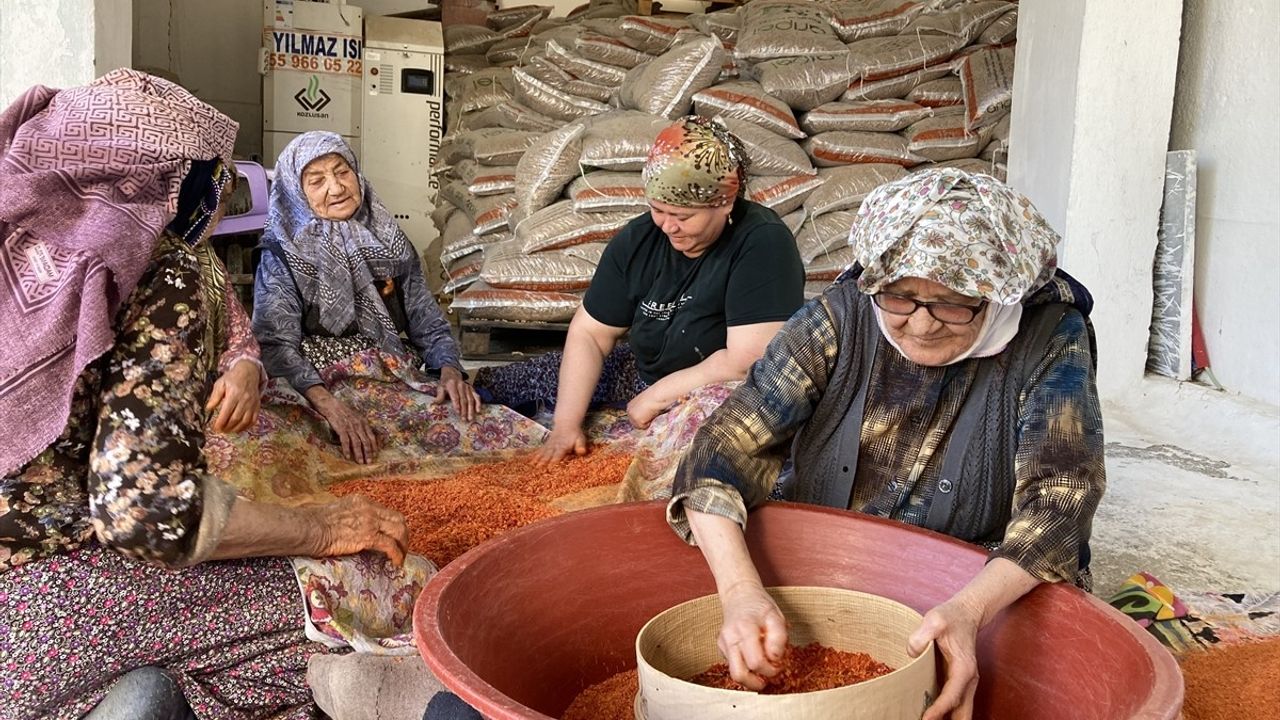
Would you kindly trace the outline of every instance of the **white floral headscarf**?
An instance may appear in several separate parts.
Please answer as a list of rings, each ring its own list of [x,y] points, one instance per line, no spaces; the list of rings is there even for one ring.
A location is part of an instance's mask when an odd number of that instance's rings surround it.
[[[1056,268],[1057,235],[1025,196],[990,176],[965,172],[954,167],[924,170],[876,188],[862,203],[848,238],[858,264],[864,268],[857,282],[861,292],[872,295],[901,278],[917,277],[935,281],[956,292],[1006,306],[1015,305],[1050,279]]]

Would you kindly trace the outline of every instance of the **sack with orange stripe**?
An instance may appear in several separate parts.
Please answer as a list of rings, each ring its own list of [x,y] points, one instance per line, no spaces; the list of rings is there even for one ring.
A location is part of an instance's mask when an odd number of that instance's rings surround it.
[[[895,132],[932,115],[931,109],[916,103],[897,99],[859,101],[840,101],[823,104],[812,109],[799,120],[802,128],[811,135],[831,131],[852,131]]]
[[[894,133],[879,132],[832,131],[816,135],[804,142],[804,147],[817,166],[826,167],[864,163],[886,163],[912,167],[928,159],[912,152],[904,138]]]
[[[769,176],[749,178],[746,187],[746,195],[748,199],[768,207],[781,216],[801,207],[808,196],[822,184],[823,180],[817,175],[798,174],[791,176]]]
[[[593,172],[582,176],[572,182],[568,191],[574,211],[579,213],[624,212],[638,215],[648,210],[645,185],[640,172]]]
[[[934,162],[976,157],[990,139],[990,129],[982,129],[972,132],[966,129],[966,116],[963,107],[949,109],[945,112],[937,112],[934,116],[913,124],[903,132],[908,144],[908,149],[911,153]]]
[[[780,100],[768,94],[758,82],[748,81],[734,81],[707,88],[691,96],[696,114],[711,117],[722,116],[744,120],[751,122],[782,136],[797,139],[805,138],[805,134],[800,128],[790,107]]]

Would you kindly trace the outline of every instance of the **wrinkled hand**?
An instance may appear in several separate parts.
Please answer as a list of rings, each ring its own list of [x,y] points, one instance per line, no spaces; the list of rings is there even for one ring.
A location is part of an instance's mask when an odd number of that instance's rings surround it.
[[[332,397],[316,406],[316,410],[323,416],[337,435],[345,458],[362,464],[366,464],[373,461],[380,449],[380,444],[378,438],[362,415],[354,411],[338,399]]]
[[[533,455],[533,463],[538,466],[545,466],[563,459],[568,455],[585,456],[589,450],[589,444],[587,438],[579,426],[566,429],[556,426],[552,431],[544,443]]]
[[[666,405],[655,401],[651,388],[642,392],[630,401],[627,406],[628,419],[634,428],[641,429],[647,428],[655,418],[666,410]]]
[[[313,553],[315,557],[351,555],[367,550],[373,550],[383,553],[397,566],[402,566],[408,547],[408,530],[404,518],[400,513],[376,504],[358,495],[344,497],[336,502],[313,507],[313,511],[317,517],[316,536]]]
[[[474,389],[465,379],[460,371],[453,367],[446,366],[440,370],[440,381],[436,396],[433,404],[439,404],[448,399],[458,411],[464,421],[471,421],[479,410],[482,402]]]
[[[979,628],[981,613],[953,599],[936,607],[925,615],[920,626],[908,639],[908,651],[913,656],[919,656],[933,640],[942,652],[944,666],[945,682],[937,698],[923,715],[922,720],[972,720],[975,693],[979,679],[976,658],[976,638]]]
[[[719,650],[728,664],[731,678],[750,689],[758,691],[764,687],[765,679],[776,675],[787,644],[786,620],[772,599],[757,582],[741,582],[721,594],[724,620],[718,639]]]
[[[221,433],[236,433],[247,429],[255,424],[260,406],[260,371],[255,363],[241,359],[215,382],[205,407],[206,413],[220,407],[219,411],[211,426],[213,431]]]

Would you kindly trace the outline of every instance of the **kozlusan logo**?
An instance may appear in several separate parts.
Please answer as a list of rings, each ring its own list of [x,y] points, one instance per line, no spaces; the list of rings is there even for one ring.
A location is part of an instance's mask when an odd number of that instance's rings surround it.
[[[320,87],[318,77],[312,74],[306,88],[298,91],[294,96],[295,101],[306,111],[298,114],[306,117],[321,118],[328,118],[328,113],[319,112],[330,103],[331,97]]]

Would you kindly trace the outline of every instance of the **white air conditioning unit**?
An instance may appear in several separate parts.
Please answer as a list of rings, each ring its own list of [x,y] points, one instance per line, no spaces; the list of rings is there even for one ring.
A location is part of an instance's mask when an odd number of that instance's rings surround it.
[[[438,153],[444,129],[443,83],[444,79],[442,30],[439,22],[389,17],[370,16],[365,19],[365,43],[362,94],[362,170],[424,259],[424,269],[433,291],[441,285],[438,247],[434,247],[438,234],[430,219],[437,193],[438,180],[430,171]]]

